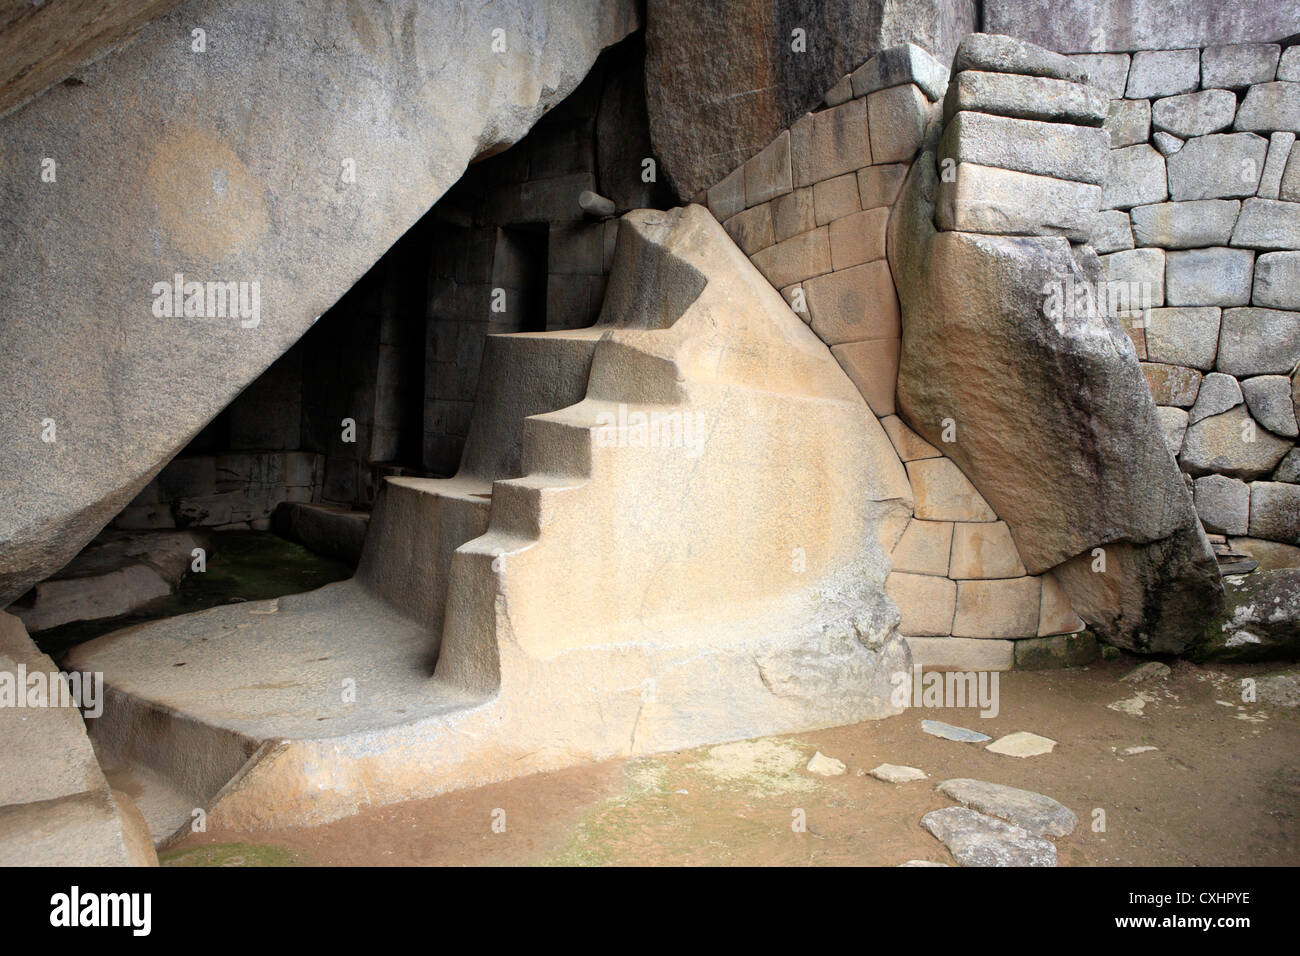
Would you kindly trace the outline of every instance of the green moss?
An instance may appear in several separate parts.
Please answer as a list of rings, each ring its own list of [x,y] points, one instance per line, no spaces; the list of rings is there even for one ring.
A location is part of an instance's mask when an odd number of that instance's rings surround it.
[[[302,865],[302,860],[292,851],[280,846],[245,843],[223,843],[165,852],[159,855],[160,866],[191,867],[274,867]]]

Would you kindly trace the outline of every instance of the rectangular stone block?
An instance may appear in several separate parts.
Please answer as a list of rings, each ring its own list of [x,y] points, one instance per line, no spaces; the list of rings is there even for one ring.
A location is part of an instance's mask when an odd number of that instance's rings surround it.
[[[1200,81],[1200,51],[1196,49],[1140,51],[1133,54],[1125,95],[1129,98],[1150,98],[1188,92],[1198,89]]]
[[[1238,377],[1266,374],[1289,374],[1300,360],[1300,313],[1260,308],[1225,309],[1222,317],[1219,350],[1216,362],[1219,371]]]
[[[924,521],[913,518],[890,554],[890,564],[893,571],[932,575],[947,577],[954,525],[950,522]]]
[[[1073,123],[1089,126],[1099,126],[1107,119],[1109,104],[1105,94],[1092,86],[1051,78],[964,70],[949,86],[944,102],[944,119],[949,121],[958,111],[970,111],[1026,119]]]
[[[884,206],[892,206],[897,197],[909,168],[906,164],[889,164],[866,167],[858,171],[859,194],[861,206],[864,210]]]
[[[1276,76],[1276,80],[1300,81],[1300,46],[1291,46],[1284,51],[1279,62]]]
[[[1126,208],[1164,201],[1168,195],[1165,157],[1147,144],[1110,150],[1101,204],[1103,209]]]
[[[808,186],[820,181],[850,172],[873,163],[868,128],[866,99],[855,99],[836,107],[806,115],[795,122],[790,131],[790,141],[793,181],[795,187]]]
[[[934,111],[926,97],[917,86],[910,84],[872,92],[867,98],[869,117],[871,162],[878,163],[907,162],[915,155],[924,140],[927,125]]]
[[[802,233],[768,247],[755,254],[752,258],[754,264],[773,286],[781,288],[831,271],[831,264],[828,228],[822,227],[809,232]]]
[[[915,84],[932,100],[938,100],[943,94],[948,82],[948,69],[922,48],[910,43],[888,48],[874,55],[853,72],[851,79],[853,96],[862,97],[879,90],[907,84]]]
[[[604,223],[556,223],[551,225],[548,231],[547,252],[547,269],[549,273],[591,275],[604,273]]]
[[[1110,147],[1116,149],[1146,143],[1149,137],[1151,124],[1151,106],[1148,100],[1115,99],[1110,101],[1106,118],[1103,128],[1110,136]]]
[[[707,196],[708,207],[716,219],[721,223],[745,209],[745,167],[741,166],[734,170],[708,191]]]
[[[863,263],[885,258],[886,250],[886,234],[890,210],[884,207],[878,207],[849,215],[830,224],[829,233],[833,269],[837,271]]]
[[[1284,172],[1296,138],[1295,134],[1290,132],[1274,132],[1270,136],[1267,154],[1257,193],[1260,198],[1278,199]]]
[[[1232,124],[1237,104],[1235,95],[1226,89],[1207,89],[1201,91],[1164,98],[1156,101],[1152,109],[1152,122],[1155,128],[1183,139],[1206,135],[1228,129]]]
[[[911,650],[914,667],[920,667],[922,671],[1001,672],[1013,669],[1015,648],[1018,641],[989,639],[979,640],[950,637],[925,637],[906,635],[905,638]]]
[[[1220,247],[1173,251],[1166,254],[1166,303],[1171,306],[1243,306],[1249,304],[1252,286],[1254,255],[1252,251]]]
[[[815,217],[817,225],[825,225],[860,210],[856,173],[851,173],[817,183],[813,187]]]
[[[997,515],[951,459],[941,457],[919,459],[907,462],[906,467],[915,502],[914,515],[921,520],[993,522],[997,520]]]
[[[1176,201],[1218,198],[1242,198],[1252,196],[1257,192],[1269,141],[1252,133],[1221,133],[1192,138],[1176,153],[1167,158],[1169,197]]]
[[[792,187],[790,132],[785,129],[770,144],[744,164],[745,206],[751,207],[790,192]]]
[[[1274,78],[1281,51],[1279,44],[1269,43],[1241,43],[1206,47],[1201,53],[1201,79],[1203,88],[1239,89],[1254,84],[1271,82]]]
[[[1250,489],[1246,482],[1222,475],[1209,475],[1195,479],[1194,492],[1194,502],[1196,510],[1206,531],[1234,535],[1247,533],[1249,521]]]
[[[1186,249],[1210,246],[1226,246],[1230,239],[1241,205],[1238,200],[1197,200],[1181,202],[1169,202],[1133,207],[1130,211],[1134,238],[1138,246],[1157,246],[1169,249]]]
[[[1217,350],[1221,312],[1218,307],[1172,307],[1151,309],[1147,319],[1144,339],[1148,357],[1152,362],[1193,367],[1205,371],[1213,369]]]
[[[1251,198],[1245,201],[1232,235],[1231,245],[1261,249],[1286,250],[1300,249],[1300,203]]]
[[[1237,111],[1234,129],[1246,131],[1283,131],[1300,132],[1300,83],[1294,82],[1278,81],[1251,86]]]
[[[1198,394],[1202,377],[1201,373],[1193,368],[1155,363],[1144,362],[1140,364],[1153,399],[1157,405],[1189,408],[1193,405]]]
[[[948,576],[954,579],[986,579],[1009,578],[1024,576],[1026,572],[1008,526],[1002,521],[990,522],[963,522],[955,524]]]
[[[1083,53],[1070,55],[1070,60],[1086,71],[1088,82],[1111,98],[1123,97],[1126,88],[1131,57],[1126,53]]]
[[[1099,128],[1046,122],[964,111],[956,114],[946,128],[938,150],[941,158],[1097,185],[1105,182],[1110,152],[1107,133]]]
[[[1250,484],[1250,508],[1249,533],[1251,537],[1281,542],[1292,545],[1300,545],[1300,485],[1286,483],[1257,481]]]
[[[763,203],[740,212],[723,223],[727,232],[746,254],[751,256],[775,243],[772,221],[771,208],[770,203]]]
[[[1252,305],[1279,309],[1300,310],[1300,252],[1294,251],[1264,253],[1258,256],[1255,266]]]
[[[1109,210],[1099,213],[1094,219],[1091,240],[1097,254],[1102,255],[1134,248],[1134,239],[1129,214],[1122,210]]]
[[[1088,241],[1103,192],[1098,186],[967,163],[957,165],[953,181],[940,182],[936,218],[940,229],[1003,235],[1061,235],[1079,242]]]
[[[870,339],[898,338],[901,332],[898,300],[887,260],[883,259],[809,279],[803,283],[809,309],[811,327],[827,345]]]
[[[773,200],[771,204],[774,240],[779,243],[800,233],[812,231],[816,226],[812,187],[803,187]]]
[[[977,638],[1006,638],[1037,637],[1039,621],[1041,586],[1038,577],[1026,577],[998,580],[971,580],[958,582],[957,603],[952,632],[954,637]]]
[[[900,339],[890,338],[840,344],[832,347],[832,353],[866,400],[873,413],[879,417],[893,414],[895,410],[895,397],[900,351]]]
[[[1105,268],[1109,296],[1113,287],[1110,283],[1123,283],[1125,287],[1118,292],[1130,295],[1125,302],[1122,294],[1116,294],[1114,302],[1107,301],[1107,305],[1113,312],[1163,306],[1166,300],[1165,281],[1165,252],[1160,249],[1144,248],[1118,252],[1101,257],[1102,264]],[[1133,291],[1137,291],[1137,299],[1133,298]]]
[[[925,636],[929,635],[944,636],[951,633],[958,585],[944,577],[894,572],[888,574],[885,582],[887,594],[899,608],[901,619],[898,631],[910,635]]]
[[[1085,625],[1075,612],[1066,594],[1053,573],[1047,572],[1040,577],[1041,590],[1038,637],[1073,634],[1083,629]]]

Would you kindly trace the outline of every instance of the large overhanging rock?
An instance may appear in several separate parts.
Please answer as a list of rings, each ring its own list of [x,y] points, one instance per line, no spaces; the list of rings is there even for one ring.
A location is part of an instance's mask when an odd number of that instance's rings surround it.
[[[683,199],[691,199],[723,178],[823,99],[827,90],[846,74],[883,49],[910,42],[948,63],[960,38],[976,28],[973,0],[893,0],[887,3],[865,3],[852,0],[721,0],[709,4],[691,0],[648,0],[646,18],[646,85],[652,141],[666,176]],[[805,47],[800,50],[795,30],[801,30]]]
[[[131,45],[79,73],[82,85],[55,87],[0,121],[0,232],[6,268],[0,283],[0,377],[8,403],[0,440],[0,606],[65,564],[195,433],[304,332],[456,181],[473,158],[506,148],[579,83],[600,51],[638,26],[633,0],[500,0],[484,4],[397,1],[380,6],[227,1],[191,3],[146,26]],[[186,282],[245,282],[247,311],[240,317],[160,318],[159,291],[181,274]],[[205,53],[193,50],[192,29],[205,30]]]
[[[1098,258],[1087,247],[1075,254],[1065,238],[1002,236],[936,231],[932,221],[938,188],[934,153],[925,152],[911,171],[891,221],[888,253],[904,316],[898,392],[900,412],[912,427],[952,457],[1011,528],[1023,562],[1031,574],[1055,569],[1077,612],[1109,641],[1139,651],[1178,652],[1201,630],[1223,601],[1217,568],[1178,469],[1161,436],[1159,421],[1130,341],[1114,316],[1100,310],[1049,317],[1045,310],[1052,285],[1065,295],[1086,285],[1095,291],[1103,274]]]

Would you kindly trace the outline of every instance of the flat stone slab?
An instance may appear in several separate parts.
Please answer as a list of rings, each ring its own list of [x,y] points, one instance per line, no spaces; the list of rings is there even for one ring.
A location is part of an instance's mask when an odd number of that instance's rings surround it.
[[[1002,737],[987,746],[986,750],[995,753],[1023,758],[1050,753],[1058,743],[1054,740],[1033,733],[1020,731]]]
[[[1057,865],[1056,849],[1053,844],[1021,828],[964,807],[951,807],[926,813],[920,824],[944,844],[961,866],[1010,867],[1053,867]]]
[[[954,778],[938,784],[937,791],[968,807],[1000,818],[1037,836],[1068,836],[1075,828],[1078,821],[1074,813],[1057,801],[1042,794],[995,783],[966,778]]]
[[[898,784],[917,781],[926,779],[928,775],[919,769],[907,766],[884,763],[868,772],[872,777],[890,783]]]
[[[933,720],[921,720],[921,727],[923,732],[940,738],[959,742],[980,743],[991,740],[990,736],[964,728]]]

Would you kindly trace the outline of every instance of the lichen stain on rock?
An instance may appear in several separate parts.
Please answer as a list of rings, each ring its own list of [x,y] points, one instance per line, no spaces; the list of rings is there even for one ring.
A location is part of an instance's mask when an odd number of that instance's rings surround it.
[[[256,242],[267,232],[269,221],[263,186],[227,145],[210,133],[190,127],[178,127],[158,142],[145,175],[155,204],[159,232],[182,252],[202,260],[217,261]]]

